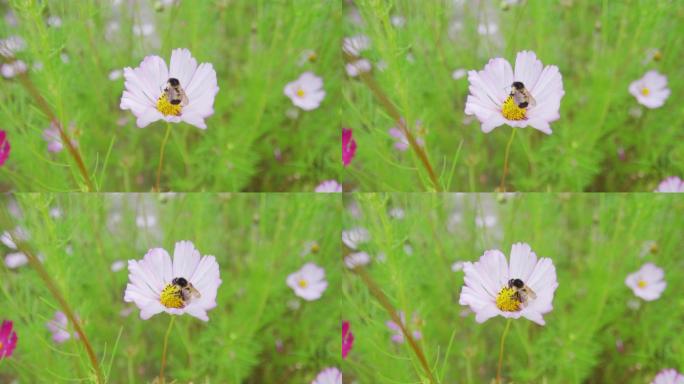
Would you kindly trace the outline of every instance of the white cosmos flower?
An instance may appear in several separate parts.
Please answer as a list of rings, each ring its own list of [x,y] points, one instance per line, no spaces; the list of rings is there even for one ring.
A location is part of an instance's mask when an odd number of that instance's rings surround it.
[[[173,49],[171,56],[169,68],[160,56],[148,56],[144,58],[139,67],[133,69],[129,67],[124,68],[125,88],[121,99],[120,108],[124,110],[131,110],[137,119],[136,123],[140,129],[155,121],[160,120],[176,123],[183,121],[202,129],[207,129],[204,119],[210,116],[214,113],[213,105],[215,96],[219,90],[217,83],[216,73],[211,63],[202,63],[198,66],[188,49]],[[170,78],[178,80],[187,97],[188,104],[184,106],[180,104],[174,105],[168,100],[164,91]]]
[[[370,72],[372,68],[372,64],[366,59],[362,59],[352,62],[346,64],[345,68],[347,73],[351,77],[358,77],[361,73],[365,73]]]
[[[342,373],[336,368],[327,368],[320,372],[311,384],[342,384]]]
[[[57,344],[61,344],[69,340],[72,336],[68,329],[68,319],[66,315],[60,311],[56,311],[54,317],[45,325],[52,334],[52,340]],[[76,340],[79,338],[77,333],[73,331],[73,336]]]
[[[370,261],[370,256],[365,252],[358,252],[347,255],[344,259],[344,262],[348,269],[353,269],[357,267],[367,265]]]
[[[367,36],[363,35],[358,35],[350,37],[345,37],[343,40],[343,51],[348,54],[355,57],[359,57],[362,52],[370,48],[371,41]]]
[[[6,255],[4,262],[7,268],[11,269],[15,269],[28,264],[28,257],[24,253],[20,252],[13,252]]]
[[[341,193],[342,191],[342,185],[340,184],[335,180],[327,180],[322,182],[315,188],[315,192],[322,193]]]
[[[117,272],[124,269],[126,265],[126,263],[122,260],[116,260],[111,264],[110,269],[113,272]]]
[[[326,93],[323,89],[323,79],[310,72],[304,72],[298,79],[287,84],[284,88],[284,94],[289,97],[294,105],[306,111],[317,109],[324,98]]]
[[[662,181],[659,185],[655,192],[675,193],[679,193],[684,192],[684,181],[678,177],[669,177]]]
[[[325,270],[313,263],[306,263],[301,269],[289,275],[286,280],[287,285],[294,290],[296,295],[308,301],[318,300],[326,289],[328,284],[325,278]]]
[[[658,108],[662,106],[670,94],[670,90],[667,87],[667,77],[654,70],[648,72],[641,78],[633,82],[629,86],[629,91],[637,100],[641,104],[648,108]]]
[[[652,263],[646,263],[637,271],[627,276],[625,283],[628,287],[632,289],[634,294],[638,297],[647,301],[657,300],[665,289],[667,284],[664,280],[664,271]]]
[[[684,384],[684,375],[681,374],[674,369],[664,369],[658,373],[651,383],[652,384]]]
[[[463,266],[465,284],[461,292],[459,303],[468,306],[476,315],[476,320],[479,324],[497,315],[509,318],[515,318],[524,317],[540,325],[546,324],[542,315],[551,311],[554,292],[558,286],[555,267],[549,258],[538,259],[527,243],[517,243],[512,245],[509,264],[500,250],[487,250],[477,262],[465,262]],[[510,279],[519,279],[537,295],[535,299],[530,298],[523,304],[514,294],[516,289],[509,286]]]
[[[27,68],[26,64],[21,60],[16,60],[9,63],[2,64],[0,67],[0,73],[4,77],[8,79],[13,78],[18,75],[26,72]]]
[[[468,71],[469,88],[470,94],[467,99],[465,109],[466,115],[475,115],[481,123],[481,130],[486,133],[501,125],[506,124],[512,127],[523,128],[529,126],[547,134],[552,133],[549,123],[560,118],[559,111],[561,99],[564,93],[561,75],[557,67],[553,65],[544,67],[534,52],[522,51],[517,54],[514,71],[508,61],[502,58],[494,58],[480,71]],[[524,86],[536,101],[536,105],[530,105],[521,109],[510,96],[513,82],[522,82]]]
[[[370,241],[370,233],[364,228],[356,227],[342,232],[342,241],[349,249],[356,250],[360,244]]]
[[[204,321],[209,321],[207,311],[215,307],[217,291],[221,283],[219,268],[214,256],[202,256],[190,241],[182,241],[175,244],[173,261],[165,250],[161,248],[150,249],[142,260],[128,260],[129,280],[123,301],[135,303],[141,311],[140,316],[144,321],[159,313],[164,312],[174,315],[188,314]],[[176,278],[183,278],[199,292],[200,297],[194,297],[189,300],[182,300],[177,286],[172,283]]]

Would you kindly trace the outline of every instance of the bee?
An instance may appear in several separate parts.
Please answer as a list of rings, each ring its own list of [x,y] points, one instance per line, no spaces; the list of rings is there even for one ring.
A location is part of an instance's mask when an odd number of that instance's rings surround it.
[[[188,281],[182,277],[172,279],[172,284],[180,288],[178,291],[179,296],[186,306],[191,300],[200,298],[201,296],[200,292]]]
[[[182,88],[178,79],[174,78],[169,78],[167,82],[166,86],[164,90],[167,98],[172,105],[177,105],[179,104],[184,107],[184,106],[188,105],[189,101],[187,96],[185,92]]]
[[[510,95],[519,108],[526,108],[529,106],[536,106],[536,101],[530,93],[522,82],[516,81],[512,83],[512,87]]]
[[[509,288],[511,288],[515,290],[514,296],[521,304],[525,305],[531,300],[537,299],[536,293],[521,280],[522,279],[510,279],[508,283]]]

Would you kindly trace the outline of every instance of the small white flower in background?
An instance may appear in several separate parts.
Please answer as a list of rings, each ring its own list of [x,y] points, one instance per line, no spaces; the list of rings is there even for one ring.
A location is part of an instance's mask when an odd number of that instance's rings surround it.
[[[678,372],[674,369],[664,369],[659,372],[650,384],[684,384],[684,375]]]
[[[6,267],[10,269],[15,269],[23,266],[28,264],[28,257],[24,253],[18,252],[13,252],[6,255],[4,261]]]
[[[65,342],[71,338],[72,336],[76,339],[78,339],[78,334],[74,331],[73,335],[67,330],[68,326],[68,320],[66,315],[60,311],[56,311],[54,317],[45,325],[52,334],[52,339],[54,343],[60,344]]]
[[[389,216],[395,219],[400,220],[404,218],[405,216],[405,212],[402,208],[398,207],[394,207],[389,210]]]
[[[465,69],[460,68],[455,70],[452,73],[452,79],[457,80],[458,80],[466,76],[467,72]]]
[[[358,35],[350,37],[345,37],[343,40],[343,51],[348,54],[355,57],[359,57],[362,52],[370,48],[371,41],[367,36],[363,35]]]
[[[10,58],[14,57],[16,53],[25,50],[26,44],[23,38],[19,36],[14,35],[9,37],[5,39],[0,39],[0,55],[6,58]]]
[[[327,180],[322,182],[315,188],[315,192],[322,193],[341,193],[342,191],[342,185],[340,184],[335,180]]]
[[[662,60],[663,56],[662,52],[659,49],[655,48],[649,48],[646,52],[645,56],[642,62],[643,66],[648,64],[652,61],[657,61],[655,62]]]
[[[402,28],[405,26],[406,22],[406,18],[400,15],[393,15],[390,20],[391,20],[392,25],[397,28]]]
[[[638,271],[628,275],[625,280],[625,284],[632,289],[634,294],[641,299],[648,301],[657,300],[665,289],[667,284],[664,280],[664,271],[652,263],[645,263]]]
[[[353,269],[359,266],[363,266],[368,264],[371,260],[369,255],[365,252],[355,252],[357,253],[352,253],[348,255],[344,258],[344,262],[347,268]]]
[[[312,63],[316,61],[317,59],[317,55],[315,51],[310,49],[307,49],[302,52],[298,61],[298,66],[302,66],[308,63]]]
[[[668,177],[660,183],[658,187],[654,192],[675,193],[679,193],[684,192],[684,181],[678,177]]]
[[[475,223],[478,228],[489,228],[494,227],[497,223],[498,219],[497,219],[496,215],[490,214],[481,214],[483,215],[478,215],[475,219]]]
[[[310,384],[342,384],[342,373],[336,368],[326,368],[320,372],[317,376]]]
[[[464,261],[455,261],[451,266],[451,270],[454,272],[458,272],[463,270],[465,263]]]
[[[14,78],[14,77],[27,71],[27,67],[25,63],[21,60],[16,60],[9,63],[2,64],[0,68],[0,72],[2,76],[8,79]]]
[[[313,263],[306,263],[301,269],[289,275],[286,280],[287,285],[291,288],[297,296],[305,300],[309,301],[318,300],[326,289],[328,284],[325,278],[325,270]]]
[[[15,15],[14,14],[11,10],[8,10],[4,16],[4,19],[7,24],[8,25],[14,27],[18,25],[18,22]]]
[[[495,35],[498,31],[498,24],[494,22],[490,22],[486,24],[481,22],[478,26],[478,33],[481,35]]]
[[[403,247],[404,253],[409,256],[413,254],[413,248],[409,243],[405,243]]]
[[[641,107],[637,106],[630,108],[628,113],[632,118],[637,119],[641,118],[643,114],[643,110]]]
[[[141,319],[146,320],[159,313],[165,312],[171,315],[181,315],[186,313],[204,321],[209,321],[207,311],[216,307],[216,297],[218,288],[222,282],[220,278],[219,267],[214,256],[202,256],[190,241],[181,241],[176,243],[172,260],[167,251],[161,248],[150,249],[142,260],[128,260],[129,279],[124,296],[124,302],[134,302],[141,311],[140,315]],[[194,287],[195,293],[183,290],[182,286],[189,287]]]
[[[49,216],[54,219],[59,219],[63,217],[63,212],[61,208],[57,207],[51,207],[49,211]]]
[[[154,121],[161,120],[174,123],[185,122],[201,129],[207,129],[205,119],[214,113],[213,105],[215,96],[219,90],[216,77],[216,73],[211,63],[202,63],[198,65],[188,49],[173,49],[168,69],[165,61],[160,56],[148,56],[144,58],[139,67],[133,69],[129,67],[124,68],[125,86],[120,105],[121,110],[131,110],[137,119],[136,123],[139,128],[145,127]],[[165,91],[168,82],[173,79],[177,81],[187,97],[187,103],[172,104]]]
[[[312,240],[313,241],[309,241],[305,242],[302,252],[301,251],[300,256],[305,256],[309,254],[314,254],[319,252],[320,250],[320,246],[317,242]]]
[[[670,94],[670,90],[667,87],[667,77],[654,70],[648,72],[641,78],[633,82],[629,86],[629,91],[637,100],[641,104],[648,108],[658,108],[662,106]]]
[[[540,325],[546,324],[542,315],[550,312],[553,308],[552,303],[555,291],[558,286],[555,267],[549,258],[538,259],[527,243],[517,243],[512,245],[509,264],[505,256],[500,250],[487,250],[477,262],[465,262],[463,267],[465,284],[461,291],[459,303],[468,306],[476,315],[476,322],[481,323],[497,315],[509,318],[517,318],[524,317]],[[519,284],[532,290],[535,295],[525,295],[526,299],[521,298]]]
[[[66,64],[70,62],[70,59],[67,53],[62,52],[61,54],[60,52],[60,58],[62,62]]]
[[[371,72],[372,66],[370,61],[366,59],[361,59],[356,61],[352,62],[346,64],[345,68],[347,73],[350,77],[356,77],[363,73]]]
[[[137,215],[136,218],[136,226],[139,228],[148,228],[153,227],[157,225],[157,219],[155,215],[151,213],[147,212],[146,213]]]
[[[288,301],[286,305],[291,311],[297,311],[300,307],[301,309],[301,301],[297,299],[293,299],[293,300]]]
[[[405,151],[409,148],[410,144],[407,137],[402,130],[396,127],[393,127],[388,130],[389,135],[395,139],[394,148],[399,151]],[[415,138],[417,146],[424,146],[424,141],[420,138]]]
[[[113,272],[117,272],[124,269],[126,266],[126,262],[122,260],[116,260],[111,264],[110,269]]]
[[[133,312],[134,308],[133,306],[128,306],[119,311],[119,315],[122,317],[127,317]]]
[[[417,313],[413,313],[411,323],[407,325],[406,321],[406,317],[403,311],[398,312],[400,318],[401,324],[411,333],[414,340],[419,340],[423,337],[420,329],[423,323]],[[402,331],[400,325],[393,321],[387,321],[386,325],[393,333],[391,339],[393,343],[401,344],[405,342],[405,339]]]
[[[150,36],[155,33],[155,28],[154,24],[150,23],[143,23],[141,24],[137,24],[133,26],[133,34],[138,37],[145,37]]]
[[[296,80],[287,84],[284,88],[284,94],[291,100],[294,105],[306,111],[309,111],[318,108],[327,93],[323,89],[323,79],[310,72],[305,72]]]
[[[376,69],[381,72],[385,71],[388,67],[388,66],[387,62],[381,59],[381,60],[378,61],[375,66]]]
[[[296,120],[298,117],[300,113],[300,109],[295,107],[291,107],[286,110],[285,114],[288,118],[292,120]]]
[[[54,28],[58,28],[62,26],[62,21],[60,17],[53,15],[54,16],[49,16],[47,20],[47,25]]]
[[[656,254],[658,251],[658,243],[654,240],[646,240],[642,245],[641,250],[639,256],[642,258],[650,254]]]
[[[29,236],[27,231],[20,227],[16,227],[12,232],[8,231],[3,231],[2,235],[0,235],[0,242],[1,242],[10,249],[17,250],[16,241],[25,241],[29,239]]]
[[[111,71],[108,76],[109,80],[114,81],[120,79],[123,75],[123,70],[121,69],[115,69]]]
[[[627,303],[627,307],[632,310],[635,311],[636,311],[641,307],[642,301],[635,299],[630,299]]]
[[[349,248],[353,250],[357,249],[359,245],[367,242],[370,240],[370,236],[369,232],[365,229],[360,227],[356,227],[342,232],[342,242]]]
[[[42,137],[47,143],[47,149],[49,152],[56,153],[60,152],[64,149],[64,145],[58,126],[51,122],[48,128],[43,131]],[[69,132],[73,137],[74,125],[70,124],[69,128]],[[77,147],[78,143],[75,139],[71,139],[72,146]]]
[[[560,102],[564,94],[562,77],[557,67],[553,65],[544,67],[533,51],[522,51],[517,54],[514,71],[508,61],[502,58],[495,58],[490,60],[481,71],[472,70],[468,72],[469,92],[465,108],[465,115],[475,115],[481,123],[481,128],[484,133],[488,133],[498,126],[505,124],[515,128],[524,128],[529,126],[547,134],[552,133],[549,123],[559,119]],[[522,107],[523,103],[517,103],[513,93],[513,82],[520,82],[536,102],[529,102],[527,106]]]

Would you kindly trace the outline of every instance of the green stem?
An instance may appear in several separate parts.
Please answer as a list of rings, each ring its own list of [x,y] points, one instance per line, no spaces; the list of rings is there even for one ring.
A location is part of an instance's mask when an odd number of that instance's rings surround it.
[[[513,141],[516,133],[518,129],[516,128],[512,128],[512,132],[506,147],[503,172],[499,189],[500,189],[500,192],[506,192],[505,187],[505,180],[508,170],[508,165],[510,150]]]
[[[165,147],[169,137],[171,129],[171,123],[167,122],[166,132],[161,145],[160,152],[159,164],[158,166],[156,179],[155,190],[156,192],[160,192],[160,180],[165,150]]]
[[[505,340],[507,335],[509,331],[512,320],[513,319],[509,318],[506,323],[506,325],[501,338],[500,343],[499,357],[498,362],[496,380],[496,384],[501,384],[501,372],[503,360],[503,356],[505,344]]]
[[[164,371],[166,363],[167,349],[169,336],[173,327],[174,322],[176,317],[175,315],[170,315],[171,317],[168,328],[165,335],[162,354],[161,364],[159,378],[158,383],[163,384],[165,383]]]

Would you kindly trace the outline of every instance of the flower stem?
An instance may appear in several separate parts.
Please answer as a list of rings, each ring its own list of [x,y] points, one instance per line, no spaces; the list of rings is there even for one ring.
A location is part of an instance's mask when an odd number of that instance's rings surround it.
[[[168,328],[165,335],[162,354],[161,364],[159,377],[158,384],[164,384],[165,380],[164,373],[166,362],[167,349],[169,336],[173,327],[174,322],[176,317],[175,315],[170,315],[171,317]]]
[[[501,384],[501,372],[503,360],[503,356],[505,344],[505,340],[510,328],[512,322],[512,318],[508,318],[501,338],[500,343],[499,357],[498,362],[496,378],[496,383]]]
[[[513,141],[516,133],[518,129],[514,128],[512,128],[512,132],[506,147],[503,172],[499,189],[501,193],[502,192],[506,192],[505,187],[505,179],[508,172],[508,165],[510,150]]]
[[[167,122],[166,132],[161,145],[159,163],[157,171],[156,182],[154,190],[157,192],[160,192],[160,180],[165,150],[165,147],[169,137],[171,129],[171,124]]]
[[[398,109],[387,96],[378,84],[369,73],[363,72],[359,77],[363,82],[371,91],[386,111],[396,122],[399,128],[405,136],[410,146],[417,156],[425,168],[432,183],[433,187],[436,192],[441,192],[442,189],[439,183],[438,178],[423,147],[419,144],[414,136],[407,126]],[[348,57],[345,53],[345,58],[348,62],[355,59],[352,57]]]

